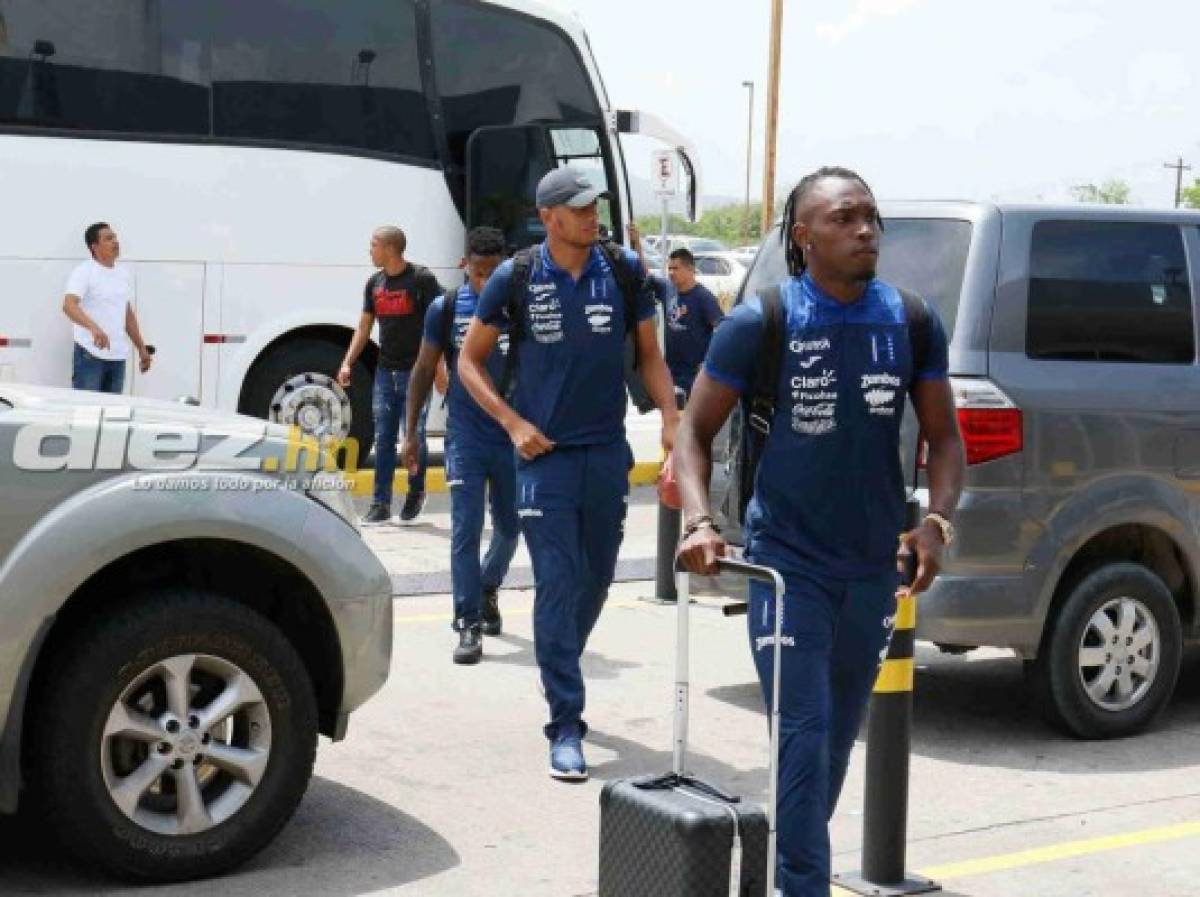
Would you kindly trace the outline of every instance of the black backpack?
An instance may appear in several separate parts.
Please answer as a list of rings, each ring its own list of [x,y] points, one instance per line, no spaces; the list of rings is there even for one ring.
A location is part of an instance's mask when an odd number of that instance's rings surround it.
[[[752,392],[742,398],[740,419],[734,423],[729,442],[731,449],[730,466],[734,473],[733,487],[726,496],[725,513],[744,526],[746,510],[753,491],[756,472],[770,434],[777,403],[778,381],[787,337],[781,289],[777,284],[759,293],[762,306],[763,322],[755,381]],[[913,372],[922,370],[927,363],[930,341],[930,316],[928,307],[922,298],[904,289],[899,289],[905,308]]]
[[[630,399],[640,413],[644,414],[656,408],[640,374],[636,340],[637,312],[638,301],[643,295],[652,298],[652,287],[647,276],[631,267],[623,256],[621,246],[605,239],[597,244],[609,265],[623,298],[625,326],[624,369],[626,386]],[[540,246],[534,245],[518,251],[513,257],[513,269],[506,309],[511,336],[509,350],[499,390],[510,402],[514,388],[519,344],[525,337],[523,322],[526,291],[534,270],[540,259]]]

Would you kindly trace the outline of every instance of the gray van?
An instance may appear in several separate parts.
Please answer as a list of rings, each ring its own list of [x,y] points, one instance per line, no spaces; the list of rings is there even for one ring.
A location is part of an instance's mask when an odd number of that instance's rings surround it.
[[[1200,266],[1200,214],[1115,207],[1003,205],[948,202],[885,203],[879,277],[924,295],[938,309],[950,336],[950,369],[969,466],[947,570],[920,603],[919,636],[955,653],[986,645],[1011,649],[1024,659],[1039,701],[1051,721],[1078,737],[1099,738],[1132,734],[1148,725],[1169,700],[1178,676],[1183,642],[1198,636],[1197,589],[1200,578],[1200,388],[1194,303]],[[777,227],[766,239],[740,295],[750,295],[787,276]],[[910,412],[904,435],[905,469],[911,471],[916,434]],[[713,479],[720,489],[734,482],[726,468]]]

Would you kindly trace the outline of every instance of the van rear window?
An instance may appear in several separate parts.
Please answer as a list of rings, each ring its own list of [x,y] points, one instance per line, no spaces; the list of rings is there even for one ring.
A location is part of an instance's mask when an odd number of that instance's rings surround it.
[[[948,336],[952,337],[972,233],[972,224],[964,219],[887,218],[884,222],[878,271],[878,276],[889,284],[907,289],[923,297],[935,307],[944,324]],[[775,228],[765,241],[748,276],[742,296],[750,295],[788,277],[779,228]]]
[[[1132,222],[1075,221],[1043,221],[1033,225],[1026,337],[1026,354],[1033,359],[1166,364],[1191,364],[1195,358],[1192,298],[1181,230],[1175,225]]]

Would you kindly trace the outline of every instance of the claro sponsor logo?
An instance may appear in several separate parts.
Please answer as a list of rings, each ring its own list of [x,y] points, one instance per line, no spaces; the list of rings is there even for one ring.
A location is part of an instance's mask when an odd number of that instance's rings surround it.
[[[138,419],[131,408],[77,408],[68,424],[30,422],[16,432],[11,456],[16,469],[35,472],[136,470],[141,472],[216,471],[281,473],[354,472],[358,468],[359,452],[356,440],[320,440],[302,433],[298,427],[292,427],[282,453],[278,450],[276,437],[268,438],[265,422],[259,430],[251,423],[235,432],[193,426],[188,423]]]

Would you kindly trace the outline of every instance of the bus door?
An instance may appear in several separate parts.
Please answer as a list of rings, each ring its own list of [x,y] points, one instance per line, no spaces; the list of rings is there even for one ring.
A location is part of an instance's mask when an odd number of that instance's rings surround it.
[[[511,127],[485,127],[474,131],[467,144],[467,224],[469,228],[483,225],[497,227],[504,233],[510,249],[515,250],[541,241],[545,235],[534,200],[537,185],[543,175],[554,168],[570,165],[583,171],[595,186],[608,190],[613,183],[612,161],[604,151],[599,129],[583,125],[527,125]],[[600,200],[600,221],[609,234],[619,237],[621,217],[615,191],[613,198]]]

